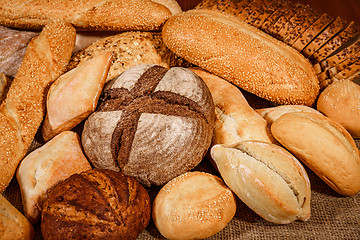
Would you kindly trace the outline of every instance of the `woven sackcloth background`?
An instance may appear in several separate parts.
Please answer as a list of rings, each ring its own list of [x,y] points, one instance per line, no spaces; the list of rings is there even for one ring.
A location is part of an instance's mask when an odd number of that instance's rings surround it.
[[[237,211],[235,216],[221,232],[209,238],[209,240],[252,239],[256,240],[275,239],[356,239],[360,239],[360,193],[350,197],[345,197],[338,194],[329,187],[310,170],[306,168],[308,174],[310,179],[312,192],[311,201],[311,216],[309,220],[305,222],[297,221],[293,223],[285,225],[277,225],[266,221],[257,215],[243,203],[238,198]],[[3,194],[13,205],[23,212],[19,186],[15,177]],[[138,240],[143,240],[164,239],[156,228],[151,219],[149,226],[138,236]],[[220,176],[206,158],[193,170],[204,171]],[[34,226],[35,230],[35,240],[42,240],[40,222]],[[147,189],[152,200],[157,194],[159,187],[152,187]],[[29,152],[42,145],[35,139],[29,151]],[[360,150],[360,139],[355,141]]]

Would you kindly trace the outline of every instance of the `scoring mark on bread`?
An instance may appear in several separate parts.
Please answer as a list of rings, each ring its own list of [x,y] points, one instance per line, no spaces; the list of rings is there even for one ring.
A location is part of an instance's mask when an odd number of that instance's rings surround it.
[[[283,173],[270,164],[264,161],[259,157],[244,149],[238,148],[236,148],[236,149],[249,157],[254,160],[264,165],[265,166],[270,170],[279,176],[288,186],[293,193],[297,200],[298,204],[299,204],[303,205],[305,202],[305,197],[304,199],[300,199],[300,193],[292,183],[291,179],[288,178],[286,174]]]

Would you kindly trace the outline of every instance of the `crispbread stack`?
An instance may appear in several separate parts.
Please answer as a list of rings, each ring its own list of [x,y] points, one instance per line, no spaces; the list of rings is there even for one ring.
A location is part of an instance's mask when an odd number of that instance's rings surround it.
[[[288,0],[277,0],[273,1],[259,0],[254,1],[216,0],[212,1],[208,0],[204,0],[194,8],[201,9],[209,9],[218,11],[235,16],[240,20],[245,22],[267,33],[281,41],[293,47],[311,61],[318,76],[321,90],[336,80],[348,79],[353,81],[359,78],[359,52],[360,27],[353,21],[349,21],[341,17],[331,16],[327,13],[317,12],[308,5]]]

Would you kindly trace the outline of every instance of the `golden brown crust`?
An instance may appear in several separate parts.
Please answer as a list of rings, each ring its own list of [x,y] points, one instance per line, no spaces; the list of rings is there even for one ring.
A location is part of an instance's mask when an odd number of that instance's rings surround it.
[[[8,201],[5,197],[0,194],[0,239],[5,240],[32,240],[34,236],[34,231],[33,227],[26,217],[19,212],[19,210]]]
[[[327,117],[311,113],[298,112],[296,113],[286,113],[276,120],[271,126],[271,130],[275,138],[286,148],[313,171],[327,184],[335,191],[344,196],[350,196],[360,192],[360,160],[359,151],[354,140],[348,131],[338,123]]]
[[[165,6],[150,0],[119,0],[121,1],[109,0],[104,1],[98,0],[93,0],[89,1],[85,0],[66,1],[54,0],[50,1],[42,0],[31,1],[31,5],[26,2],[17,0],[0,0],[1,7],[0,12],[0,24],[4,26],[27,29],[40,29],[46,25],[49,21],[58,20],[63,20],[69,22],[78,30],[112,30],[116,31],[137,30],[159,30],[166,19],[171,16],[170,10]]]
[[[294,104],[313,105],[319,90],[318,81],[311,65],[301,54],[285,44],[269,36],[257,29],[236,19],[220,13],[207,10],[192,10],[169,19],[163,29],[163,39],[168,48],[191,63],[196,65],[233,83],[243,89],[268,100],[282,104]]]
[[[0,167],[1,171],[0,188],[0,192],[3,192],[14,175],[17,166],[26,153],[43,119],[45,112],[45,106],[46,92],[50,84],[65,71],[66,66],[69,60],[74,46],[75,38],[75,30],[71,25],[60,22],[56,22],[46,26],[39,36],[31,41],[28,47],[22,64],[11,85],[6,98],[0,107],[0,153]]]

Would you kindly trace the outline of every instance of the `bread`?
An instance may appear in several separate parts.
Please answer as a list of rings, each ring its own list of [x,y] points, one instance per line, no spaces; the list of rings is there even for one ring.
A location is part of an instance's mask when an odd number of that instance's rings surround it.
[[[219,171],[227,186],[249,207],[256,213],[267,221],[278,224],[288,224],[297,220],[307,221],[310,216],[310,201],[311,195],[310,182],[306,172],[298,160],[283,148],[274,144],[257,141],[246,141],[230,146],[216,145],[211,148],[211,155],[214,160]]]
[[[4,196],[0,194],[0,239],[5,240],[32,240],[34,236],[34,230],[32,225],[22,213],[9,202]]]
[[[252,26],[254,22],[255,22],[260,15],[260,14],[264,12],[267,7],[268,2],[266,2],[263,0],[254,0],[256,1],[252,1],[247,8],[249,8],[250,12],[250,13],[244,21]]]
[[[320,14],[309,6],[305,4],[299,11],[292,19],[290,19],[289,25],[285,32],[284,31],[283,36],[282,38],[285,43],[291,46],[294,44],[299,37],[302,37],[303,33],[319,19],[322,15]]]
[[[0,25],[0,71],[7,76],[14,78],[19,67],[25,54],[27,46],[31,39],[37,36],[38,34],[37,32],[25,31],[21,31],[13,29],[8,28]]]
[[[307,106],[299,105],[279,105],[279,106],[264,108],[260,109],[256,109],[256,112],[267,121],[269,128],[271,124],[284,114],[286,113],[295,112],[307,112],[322,115],[320,112],[313,108]]]
[[[280,16],[279,17],[276,22],[272,25],[268,31],[269,34],[274,37],[278,39],[281,39],[280,31],[287,25],[292,17],[297,13],[297,9],[301,7],[302,5],[303,4],[295,3],[288,1],[287,3],[282,6],[286,8],[286,11]]]
[[[0,4],[2,7],[0,10],[0,25],[16,28],[27,29],[42,29],[48,22],[56,20],[63,20],[73,25],[77,30],[96,31],[117,31],[140,30],[149,31],[161,29],[162,25],[172,14],[166,6],[150,0],[132,0],[128,1],[124,0],[119,1],[111,0],[102,1],[96,0],[54,1],[36,0],[29,3],[17,0],[1,0]],[[171,2],[175,0],[167,0]]]
[[[81,147],[79,134],[71,131],[66,131],[61,133],[44,145],[28,154],[22,161],[17,169],[16,176],[21,191],[24,213],[27,218],[34,225],[40,218],[41,211],[43,202],[46,198],[47,190],[48,190],[59,182],[69,177],[73,174],[91,169],[90,164],[84,155]]]
[[[300,52],[316,37],[332,22],[334,21],[334,18],[328,14],[327,13],[323,13],[320,18],[319,18],[309,27],[298,37],[292,45],[296,50]]]
[[[202,69],[198,68],[189,68],[195,73],[203,79],[210,91],[214,101],[216,118],[212,143],[213,145],[218,144],[232,145],[238,142],[248,140],[258,140],[266,142],[272,142],[273,140],[270,131],[267,127],[267,122],[250,106],[240,90],[235,86],[225,80]]]
[[[338,17],[330,24],[315,38],[304,48],[301,52],[304,56],[308,58],[310,57],[328,41],[333,37],[339,32],[343,30],[348,24],[348,21],[340,17]],[[316,63],[316,59],[312,59],[315,61]]]
[[[360,191],[360,160],[359,151],[353,139],[343,126],[327,117],[311,113],[287,113],[278,118],[271,126],[271,130],[274,137],[286,148],[313,171],[328,185],[335,191],[340,194],[346,196],[354,195]]]
[[[38,37],[32,40],[29,44],[23,61],[10,87],[6,98],[0,107],[0,153],[0,167],[1,171],[0,178],[0,192],[3,192],[13,177],[17,166],[25,155],[45,115],[45,106],[46,92],[50,84],[64,72],[69,61],[74,46],[75,38],[75,30],[71,25],[61,22],[57,22],[48,25],[44,28]]]
[[[351,21],[347,27],[341,32],[332,38],[317,51],[312,55],[312,58],[316,60],[316,62],[320,62],[333,53],[335,50],[343,45],[357,34],[360,30],[360,28],[355,22]]]
[[[105,84],[111,62],[112,53],[108,52],[103,52],[81,64],[76,68],[60,76],[51,86],[47,94],[46,107],[46,115],[42,127],[42,135],[45,141],[47,141],[58,134],[64,131],[70,130],[81,122],[91,114],[96,108],[98,100]]]
[[[203,81],[196,75],[188,69],[177,67],[168,69],[157,65],[144,64],[128,69],[106,86],[99,101],[97,110],[85,121],[82,137],[82,145],[89,160],[95,167],[121,171],[126,175],[135,177],[138,181],[147,186],[154,185],[162,185],[179,175],[192,169],[199,164],[210,146],[215,118],[214,104],[209,90]]]
[[[252,24],[252,26],[259,28],[260,28],[267,19],[279,8],[282,2],[283,1],[277,0],[278,1],[268,0],[264,0],[263,5],[262,3],[263,8],[261,8],[259,16],[258,16]],[[262,13],[261,11],[262,9]]]
[[[135,240],[140,232],[142,232],[149,223],[151,214],[151,205],[149,196],[147,190],[138,183],[135,179],[114,171],[94,169],[86,171],[80,174],[74,174],[51,189],[49,195],[44,204],[41,219],[41,231],[44,240],[55,239],[91,239],[95,240],[104,239],[124,239]]]
[[[285,0],[280,2],[280,6],[268,17],[260,27],[260,29],[266,33],[271,34],[275,34],[273,33],[277,32],[274,27],[279,18],[285,14],[290,10],[291,10],[291,2]]]
[[[182,12],[182,9],[178,2],[175,0],[151,0],[154,2],[163,5],[169,9],[172,15],[174,15],[178,14]]]
[[[313,105],[319,91],[318,81],[311,65],[304,57],[292,48],[257,29],[234,18],[214,11],[197,9],[188,11],[182,14],[171,17],[162,28],[163,40],[167,47],[176,54],[189,62],[202,68],[231,82],[241,88],[267,100],[281,104],[294,104]]]
[[[157,228],[164,237],[168,239],[203,239],[212,236],[221,231],[234,216],[236,211],[236,198],[232,192],[219,177],[203,172],[187,172],[172,180],[160,189],[153,203],[152,213],[152,217]]]
[[[128,69],[137,65],[146,64],[157,64],[168,68],[175,66],[187,66],[185,62],[181,59],[176,57],[163,43],[160,32],[153,32],[132,31],[121,33],[103,38],[93,43],[81,51],[73,55],[69,64],[68,69],[72,69],[76,67],[80,64],[92,58],[98,54],[104,52],[112,52],[113,57],[106,81],[109,81]]]
[[[355,61],[354,63],[348,66],[342,70],[335,74],[334,78],[338,80],[347,79],[351,78],[353,75],[360,71],[360,61]]]
[[[5,99],[9,88],[11,83],[12,82],[10,78],[6,76],[2,73],[0,71],[0,105],[1,103],[4,99]]]
[[[360,102],[360,86],[352,81],[346,80],[341,81],[337,81],[333,83],[324,90],[319,96],[317,103],[317,109],[328,117],[339,123],[355,138],[360,138],[360,110],[359,106]]]

